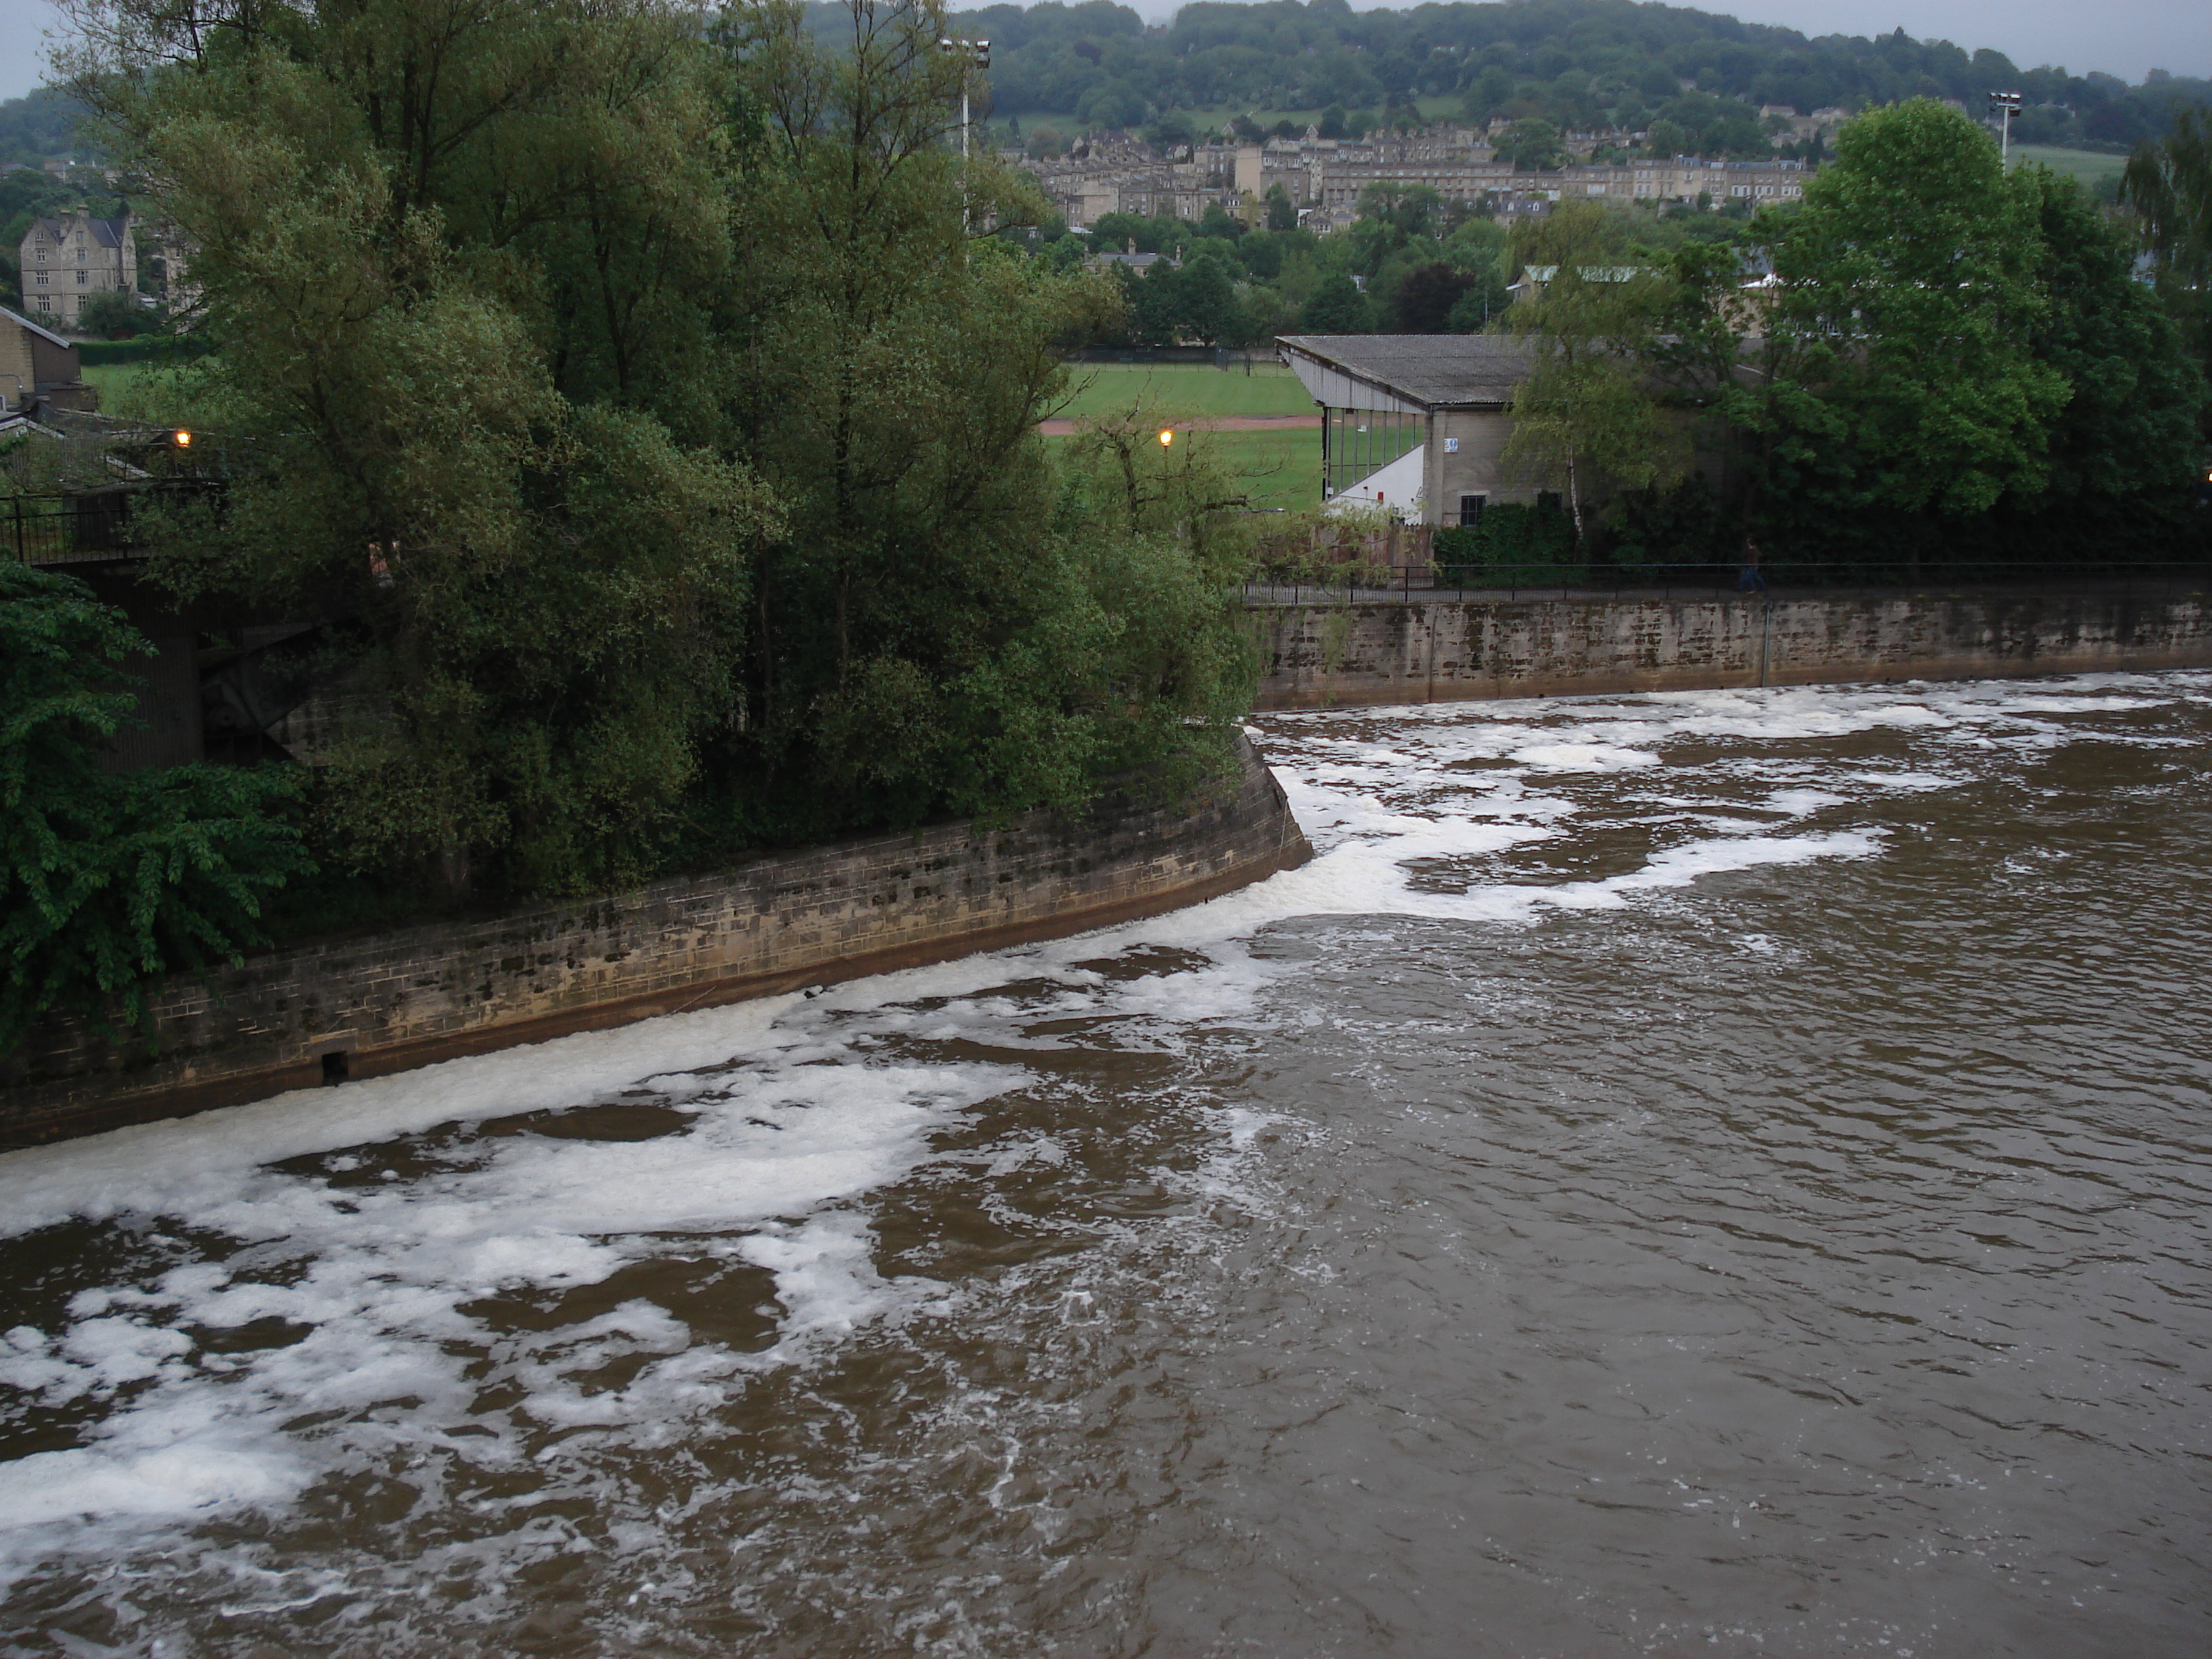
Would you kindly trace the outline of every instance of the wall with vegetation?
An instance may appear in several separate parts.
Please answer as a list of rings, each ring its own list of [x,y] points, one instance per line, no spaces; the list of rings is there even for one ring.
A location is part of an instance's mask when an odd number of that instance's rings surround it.
[[[526,907],[504,915],[306,943],[263,953],[198,981],[180,976],[149,991],[151,1040],[110,1043],[81,1019],[50,1016],[0,1067],[0,1144],[19,1144],[253,1098],[324,1081],[326,1066],[356,1079],[460,1054],[1073,933],[1197,902],[1302,862],[1310,853],[1278,786],[1249,743],[1239,741],[1237,771],[1188,800],[1162,806],[1125,798],[1102,804],[1087,821],[1036,811],[994,830],[958,823],[757,860],[731,872],[661,882],[625,896]]]
[[[1475,600],[1270,607],[1252,612],[1266,668],[1257,704],[1262,709],[1392,704],[1516,696],[2212,666],[2212,595],[2198,590],[2166,595],[1899,592],[1771,598]]]

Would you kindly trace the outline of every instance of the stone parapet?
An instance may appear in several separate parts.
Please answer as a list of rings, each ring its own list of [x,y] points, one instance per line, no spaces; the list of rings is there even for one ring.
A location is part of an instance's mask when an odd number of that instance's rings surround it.
[[[2203,592],[2032,593],[1936,590],[1759,597],[1477,599],[1257,606],[1250,613],[1264,670],[1256,706],[1273,709],[1747,686],[2013,677],[2088,672],[2212,666],[2212,596]]]
[[[150,1038],[112,1043],[79,1018],[51,1018],[0,1068],[0,1146],[21,1145],[249,1100],[320,1082],[373,1076],[463,1054],[1079,932],[1194,903],[1299,864],[1311,854],[1279,788],[1251,745],[1239,738],[1238,772],[1177,806],[1109,799],[1082,822],[1036,811],[994,830],[959,823],[760,858],[730,871],[657,883],[635,893],[292,944],[256,955],[203,983],[178,976],[154,990]]]

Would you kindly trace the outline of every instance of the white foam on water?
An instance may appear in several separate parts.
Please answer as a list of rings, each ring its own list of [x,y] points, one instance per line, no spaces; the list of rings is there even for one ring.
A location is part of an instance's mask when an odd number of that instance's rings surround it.
[[[804,1364],[919,1296],[877,1273],[867,1199],[927,1163],[936,1132],[1025,1080],[1020,1050],[1065,1043],[1047,1022],[1100,1022],[1118,1048],[1174,1049],[1209,1028],[1265,1018],[1268,987],[1293,967],[1255,957],[1249,942],[1272,922],[1386,914],[1524,926],[1560,911],[1600,912],[1723,873],[1877,856],[1885,827],[1844,822],[1852,808],[1969,782],[1994,720],[2051,744],[2096,734],[2095,721],[2036,729],[2039,717],[2154,707],[2203,676],[2090,677],[2053,688],[1898,686],[1709,692],[1270,716],[1264,741],[1317,855],[1305,866],[1201,905],[1096,933],[731,1007],[702,1011],[0,1157],[0,1235],[75,1221],[188,1225],[247,1247],[232,1261],[199,1261],[81,1292],[55,1329],[19,1327],[0,1340],[0,1383],[29,1401],[104,1407],[79,1445],[0,1464],[0,1579],[66,1549],[117,1558],[149,1535],[173,1542],[208,1516],[283,1507],[317,1480],[386,1455],[441,1449],[476,1463],[583,1457],[610,1435],[631,1446],[667,1444],[767,1369]],[[703,1339],[651,1302],[629,1297],[550,1329],[499,1334],[474,1304],[491,1297],[556,1304],[669,1248],[669,1236],[772,1276],[777,1305],[772,1344],[744,1352]],[[485,1121],[602,1102],[635,1091],[693,1115],[685,1130],[634,1142],[465,1133]],[[1496,879],[1499,855],[1534,861],[1588,826],[1645,825],[1655,849],[1632,872],[1581,880]],[[1267,1120],[1225,1109],[1203,1184],[1229,1193]],[[484,1418],[467,1356],[491,1347],[522,1398],[512,1420]],[[192,1331],[234,1331],[276,1321],[296,1340],[248,1353],[204,1352]],[[900,1043],[959,1041],[1014,1058],[925,1063],[896,1058]],[[378,1182],[376,1144],[463,1125]],[[987,1164],[994,1179],[1053,1166],[1054,1146],[1026,1141]],[[1874,738],[1902,749],[1822,760],[1805,745]],[[1133,975],[1101,970],[1118,953],[1184,951]],[[1744,814],[1831,815],[1819,834]],[[632,1368],[620,1388],[599,1387],[593,1374],[618,1363]],[[270,1167],[358,1146],[303,1172]],[[1680,744],[1699,744],[1692,766],[1669,761]]]

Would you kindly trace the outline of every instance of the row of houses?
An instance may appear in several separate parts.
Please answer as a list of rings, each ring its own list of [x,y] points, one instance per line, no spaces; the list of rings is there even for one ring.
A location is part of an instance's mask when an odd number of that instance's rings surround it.
[[[1418,132],[1351,140],[1322,140],[1316,131],[1262,144],[1194,146],[1163,157],[1123,136],[1102,138],[1065,157],[1018,160],[1036,174],[1071,227],[1086,228],[1112,212],[1199,220],[1210,204],[1255,222],[1271,191],[1280,188],[1308,228],[1326,233],[1352,222],[1361,192],[1376,184],[1418,185],[1434,189],[1448,201],[1483,201],[1510,212],[1540,211],[1567,199],[1765,204],[1797,198],[1812,168],[1802,161],[1776,157],[1745,161],[1680,155],[1613,161],[1580,161],[1555,168],[1528,167],[1500,158],[1485,134],[1443,125]]]

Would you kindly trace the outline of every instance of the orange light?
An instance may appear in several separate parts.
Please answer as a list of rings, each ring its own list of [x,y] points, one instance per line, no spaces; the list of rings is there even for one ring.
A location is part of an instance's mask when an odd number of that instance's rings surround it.
[[[173,441],[178,448],[189,448],[193,441],[192,434],[188,430],[179,429],[173,434]]]
[[[1158,434],[1158,441],[1164,447],[1172,445],[1174,439],[1173,428],[1163,428]]]

